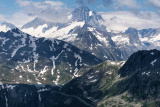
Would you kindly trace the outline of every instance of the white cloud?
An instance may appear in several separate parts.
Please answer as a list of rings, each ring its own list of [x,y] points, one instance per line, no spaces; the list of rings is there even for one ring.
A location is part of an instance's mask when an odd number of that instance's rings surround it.
[[[160,0],[147,0],[147,3],[153,6],[153,7],[160,8]]]
[[[139,29],[155,28],[160,28],[160,16],[155,12],[145,11],[147,12],[140,11],[139,14],[135,15],[134,13],[127,11],[118,11],[114,12],[106,12],[100,13],[104,19],[106,21],[102,23],[103,25],[107,26],[108,29],[113,30],[120,31],[124,31],[130,27],[131,27],[141,30]]]
[[[31,2],[24,0],[16,0],[16,3],[23,7],[24,6],[26,6],[30,4]]]
[[[7,18],[7,22],[9,22],[13,24],[18,27],[20,27],[27,23],[37,17],[35,16],[29,16],[29,15],[24,13],[23,11],[21,11],[14,13],[8,20]]]
[[[5,20],[5,16],[1,14],[0,15],[0,22],[6,21]]]
[[[7,21],[12,23],[19,27],[23,26],[23,25],[37,17],[38,17],[44,20],[51,22],[55,22],[60,23],[67,22],[66,17],[70,11],[70,9],[66,7],[64,3],[63,2],[55,1],[49,1],[39,2],[35,2],[27,0],[16,0],[16,2],[21,8],[21,10],[20,11],[15,13],[11,16],[10,17]]]
[[[64,3],[57,1],[45,1],[46,4],[49,4],[53,6],[63,6],[64,4]]]
[[[113,1],[118,2],[118,5],[130,7],[128,8],[139,8],[139,5],[137,1],[135,0],[115,0]]]

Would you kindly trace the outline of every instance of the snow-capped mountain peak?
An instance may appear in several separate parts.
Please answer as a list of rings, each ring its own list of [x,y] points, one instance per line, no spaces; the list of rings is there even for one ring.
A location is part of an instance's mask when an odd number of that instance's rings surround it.
[[[99,16],[95,11],[91,11],[88,7],[84,6],[80,6],[80,7],[75,9],[71,14],[72,14],[71,21],[85,21],[85,23],[93,25],[96,23],[98,23],[98,21],[103,20],[100,14]]]

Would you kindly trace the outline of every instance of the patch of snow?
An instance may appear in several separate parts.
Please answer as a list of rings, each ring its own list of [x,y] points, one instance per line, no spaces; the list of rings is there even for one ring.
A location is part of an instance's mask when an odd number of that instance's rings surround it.
[[[111,72],[107,72],[107,74],[111,75],[113,73]]]
[[[22,78],[22,75],[20,75],[19,78]]]
[[[92,83],[97,81],[97,79],[95,79],[93,80],[89,81]]]
[[[25,29],[22,29],[22,31],[34,36],[39,37],[44,37],[58,30],[56,29],[59,27],[53,27],[48,30],[47,29],[44,33],[43,30],[44,29],[48,27],[48,25],[46,24],[42,25],[41,25],[34,29],[33,27]]]
[[[15,35],[18,36],[16,35],[20,36],[23,36],[22,39],[21,38],[22,44],[18,46],[17,47],[17,48],[13,50],[12,54],[11,55],[12,59],[13,58],[19,49],[27,45],[25,43],[27,36],[27,34],[23,34],[23,35],[22,34],[18,34],[14,33],[14,37]]]
[[[156,59],[150,63],[152,64],[150,65],[154,66],[154,63],[158,60]]]
[[[154,42],[156,41],[159,41],[160,39],[160,34],[155,36],[154,36],[149,40]]]
[[[90,47],[89,46],[90,50],[94,50],[92,49],[94,48]]]
[[[10,39],[5,39],[4,37],[4,40],[2,42],[2,46],[6,44],[5,43]]]
[[[99,73],[101,71],[97,71],[94,73]]]
[[[99,41],[105,45],[107,48],[109,46],[109,42],[106,37],[105,37],[100,33],[97,31],[96,30],[94,34],[94,31],[93,33]]]
[[[67,48],[68,44],[65,43],[63,47],[63,48]]]
[[[115,62],[111,62],[112,65],[116,65],[116,63]]]
[[[40,102],[41,102],[41,97],[40,93],[38,93],[38,97]]]
[[[41,89],[36,92],[39,92],[48,91],[50,89],[44,88],[46,89]]]
[[[47,36],[47,37],[51,38],[55,38],[60,40],[64,40],[65,38],[66,41],[70,41],[74,40],[77,35],[78,34],[69,34],[69,32],[73,29],[78,26],[83,27],[85,23],[86,22],[74,22],[72,23],[66,27],[58,30],[54,32]]]
[[[69,48],[65,49],[70,52],[73,51]]]
[[[56,40],[55,41],[58,46],[60,43],[60,41]]]
[[[42,75],[48,71],[48,66],[45,66],[43,70],[40,71],[40,75],[41,73]]]
[[[27,82],[31,82],[28,78]]]
[[[95,46],[102,46],[102,44],[98,44]]]
[[[124,35],[116,35],[118,36],[113,36],[111,39],[118,45],[122,45],[129,44],[129,38],[127,37],[122,36]]]
[[[12,29],[10,28],[5,25],[0,25],[0,32],[3,31],[1,32],[6,32]]]
[[[50,58],[52,60],[53,64],[53,69],[52,67],[51,71],[52,76],[54,74],[54,70],[56,66],[55,67],[55,62],[64,51],[63,49],[61,52],[61,53],[58,54],[57,57],[53,56]]]
[[[6,103],[6,107],[8,107],[8,100],[6,96],[5,97]]]
[[[30,61],[30,59],[27,60],[23,59],[23,63],[29,63]]]
[[[77,72],[78,72],[78,68],[77,67],[74,71],[74,76],[77,77],[79,76]]]
[[[90,79],[94,78],[94,76],[88,76],[88,79]]]
[[[55,81],[53,81],[57,86],[58,84],[58,80],[59,82],[60,76],[58,74],[57,77]]]
[[[106,57],[105,55],[104,58],[108,59],[107,55]]]
[[[29,67],[27,64],[27,71],[29,72],[33,72]]]
[[[9,88],[13,90],[14,87],[16,87],[16,85],[6,85],[6,88],[10,89]]]
[[[30,45],[29,46],[33,48],[33,52],[34,64],[34,71],[36,72],[35,66],[36,68],[36,63],[38,63],[38,60],[39,56],[37,52],[36,54],[36,49],[37,47],[35,42],[35,38],[31,36],[30,37]]]
[[[25,71],[24,67],[22,67],[24,66],[20,64],[21,69],[24,71]]]
[[[142,75],[146,75],[149,76],[150,72],[145,73],[147,72],[143,72]]]
[[[37,82],[37,84],[41,84],[43,83]]]
[[[92,31],[91,32],[95,30],[95,28],[89,27],[87,27],[88,31]]]
[[[89,16],[92,16],[93,14],[93,12],[91,11],[89,11]]]
[[[74,57],[77,58],[76,63],[75,61],[75,66],[78,66],[78,61],[79,59],[80,63],[82,63],[82,59],[80,55],[75,53],[74,52]]]
[[[149,54],[154,55],[154,53],[152,52]]]

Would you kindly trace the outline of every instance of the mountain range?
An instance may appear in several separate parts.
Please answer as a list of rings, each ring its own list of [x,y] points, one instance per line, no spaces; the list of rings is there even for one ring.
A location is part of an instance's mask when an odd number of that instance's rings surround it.
[[[117,33],[107,31],[107,26],[104,26],[100,24],[104,21],[103,17],[94,11],[90,10],[89,8],[85,6],[80,6],[82,7],[77,8],[70,13],[67,17],[69,21],[66,23],[58,23],[48,22],[41,19],[37,17],[33,21],[29,22],[20,29],[24,32],[36,37],[40,37],[51,38],[62,40],[68,42],[73,45],[94,55],[103,61],[108,60],[120,61],[127,60],[130,55],[139,50],[159,49],[160,41],[159,36],[160,32],[159,28],[154,28],[138,30],[133,28],[128,28],[125,32],[121,32]],[[14,25],[11,26],[11,24],[6,24],[5,32],[8,28],[8,30],[12,29]],[[4,22],[2,25],[3,25],[4,28]]]
[[[6,22],[0,23],[0,105],[3,107],[54,107],[128,107],[160,107],[160,92],[159,94],[160,86],[160,63],[160,28],[154,28],[138,30],[134,28],[129,28],[123,32],[107,32],[107,26],[100,25],[104,20],[102,16],[85,6],[80,7],[75,9],[67,17],[69,21],[66,23],[58,23],[48,22],[39,18],[38,17],[24,25],[22,28],[17,28],[12,24]]]

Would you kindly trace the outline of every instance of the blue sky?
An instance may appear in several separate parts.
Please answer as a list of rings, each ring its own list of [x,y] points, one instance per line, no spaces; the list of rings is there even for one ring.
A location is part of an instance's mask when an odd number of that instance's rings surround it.
[[[18,3],[16,1],[18,0],[0,0],[0,14],[8,15],[10,14],[14,14],[14,13],[19,11],[24,7],[20,7]],[[111,3],[111,5],[104,5],[104,4],[103,0],[97,0],[97,2],[91,4],[87,3],[84,4],[87,5],[90,9],[98,11],[117,11],[120,9],[115,9],[115,5],[112,3],[116,3],[116,0],[113,0],[114,2]],[[125,0],[128,1],[136,1],[139,6],[140,4],[140,8],[138,8],[139,10],[146,11],[155,11],[155,9],[150,6],[144,5],[147,0]],[[62,2],[69,8],[75,8],[80,5],[75,1],[77,0],[49,0],[52,1],[58,1]],[[124,8],[119,10],[128,11],[131,10],[129,9],[131,8],[126,5],[121,5],[121,8]],[[29,0],[27,1],[38,2],[43,2],[48,0]],[[84,1],[86,0],[81,0]],[[110,1],[111,1],[111,0],[107,0]],[[95,0],[91,0],[93,1]],[[122,0],[118,0],[120,1]],[[117,3],[118,5],[118,2]]]
[[[75,8],[83,4],[84,5],[88,6],[91,10],[94,10],[98,12],[107,12],[126,11],[131,11],[136,13],[136,14],[140,12],[141,11],[150,11],[154,12],[159,15],[160,11],[160,0],[0,0],[0,22],[4,21],[8,21],[12,23],[17,24],[17,26],[20,26],[29,21],[34,19],[36,17],[40,17],[49,21],[53,18],[53,20],[62,21],[62,22],[66,20],[65,19],[61,17],[64,17],[71,11]],[[57,18],[57,19],[52,17],[56,15],[57,16]],[[58,11],[59,15],[58,17],[56,13],[57,13]],[[43,11],[43,15],[42,13]],[[25,21],[24,19],[25,17]]]

